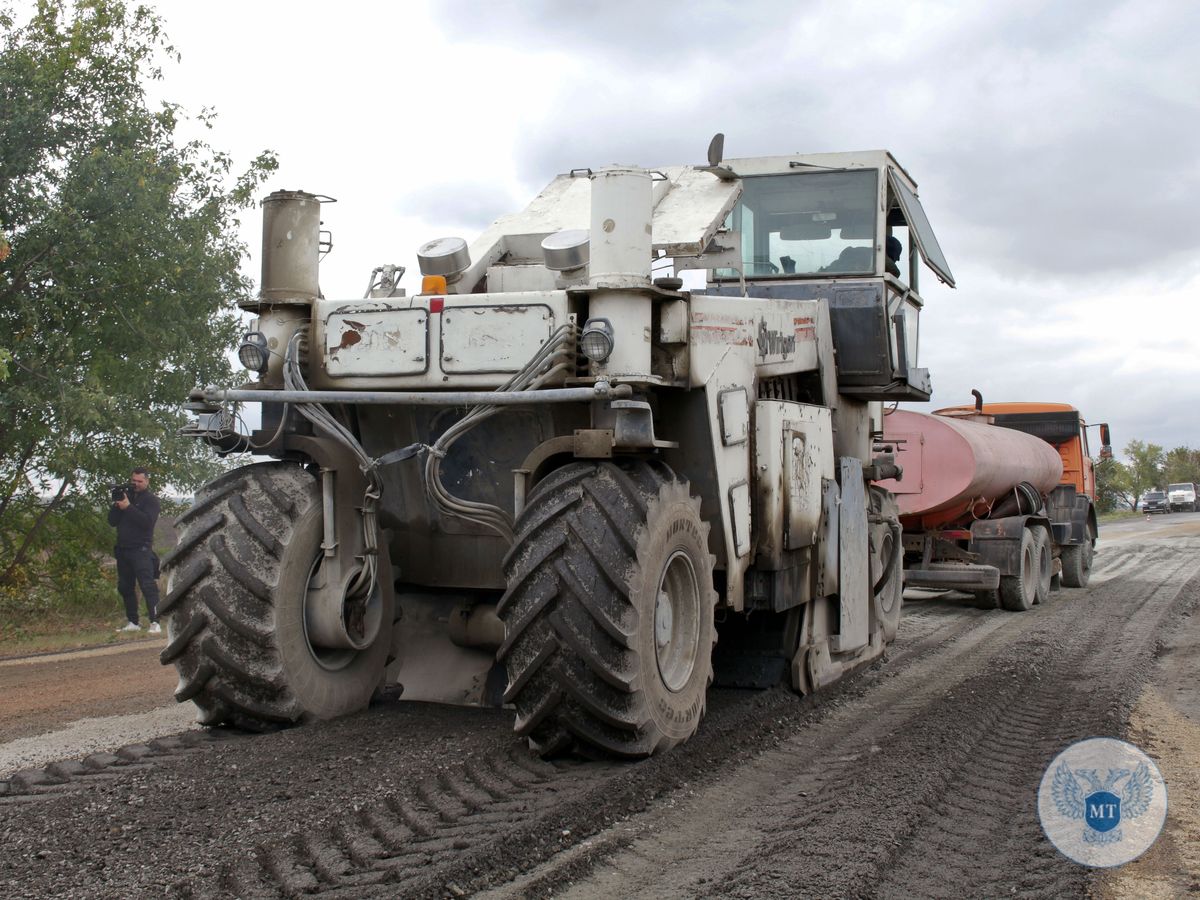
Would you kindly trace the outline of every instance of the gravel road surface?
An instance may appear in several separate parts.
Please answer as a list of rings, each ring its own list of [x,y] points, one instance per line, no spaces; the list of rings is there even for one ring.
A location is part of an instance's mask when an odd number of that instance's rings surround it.
[[[1175,896],[1200,889],[1200,672],[1195,625],[1200,598],[1200,514],[1177,514],[1147,523],[1134,519],[1103,531],[1092,587],[1055,593],[1048,604],[1023,614],[981,610],[953,598],[911,602],[887,659],[815,699],[785,693],[713,690],[702,731],[684,746],[639,764],[537,761],[511,736],[510,712],[391,702],[336,722],[262,735],[182,728],[187,709],[163,705],[175,685],[172,671],[147,668],[157,648],[0,663],[0,895],[11,897],[409,896],[748,897]],[[1089,871],[1063,858],[1043,836],[1036,817],[1036,790],[1046,764],[1071,742],[1098,734],[1131,739],[1157,759],[1172,793],[1167,830],[1144,857],[1114,872]],[[63,697],[73,689],[85,698],[73,710]],[[98,684],[104,678],[126,689],[113,693]]]

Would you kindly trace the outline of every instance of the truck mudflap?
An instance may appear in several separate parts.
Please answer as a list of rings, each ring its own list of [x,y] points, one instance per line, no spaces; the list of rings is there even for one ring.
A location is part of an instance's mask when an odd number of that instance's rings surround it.
[[[1074,485],[1059,485],[1047,498],[1046,513],[1051,522],[1053,541],[1060,546],[1078,545],[1090,539],[1089,526],[1094,524],[1094,510],[1090,498],[1084,494],[1078,493]]]
[[[904,587],[946,590],[976,591],[997,590],[1000,582],[1000,571],[996,566],[964,563],[933,563],[924,568],[904,570]]]
[[[1050,522],[1045,517],[1017,515],[995,519],[977,520],[971,524],[970,552],[976,554],[981,564],[995,567],[1001,575],[1017,576],[1021,574],[1021,546],[1023,531],[1028,526],[1039,525],[1050,531]]]

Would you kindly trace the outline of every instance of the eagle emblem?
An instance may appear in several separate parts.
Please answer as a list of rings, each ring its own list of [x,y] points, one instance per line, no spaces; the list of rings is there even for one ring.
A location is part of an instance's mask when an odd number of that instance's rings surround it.
[[[1087,844],[1111,844],[1122,840],[1121,822],[1136,820],[1149,809],[1153,795],[1153,780],[1149,769],[1143,761],[1132,771],[1123,768],[1109,769],[1102,780],[1097,769],[1077,769],[1073,772],[1065,760],[1060,762],[1053,775],[1052,797],[1059,814],[1071,820],[1082,820],[1084,825],[1082,837]],[[1123,783],[1118,792],[1118,784]]]

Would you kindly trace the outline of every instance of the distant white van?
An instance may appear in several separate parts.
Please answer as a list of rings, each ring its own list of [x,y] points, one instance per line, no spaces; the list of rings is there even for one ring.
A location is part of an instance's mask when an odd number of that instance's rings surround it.
[[[1200,510],[1200,491],[1196,483],[1173,483],[1168,486],[1168,496],[1171,511],[1195,511]]]

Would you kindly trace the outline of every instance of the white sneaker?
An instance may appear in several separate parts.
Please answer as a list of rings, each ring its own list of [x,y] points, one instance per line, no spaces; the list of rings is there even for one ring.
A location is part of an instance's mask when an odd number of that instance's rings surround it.
[[[160,634],[162,631],[162,629],[159,622],[152,622],[148,628],[148,633],[153,634]]]
[[[131,621],[124,626],[116,630],[119,632],[137,632],[142,630],[140,625]]]

